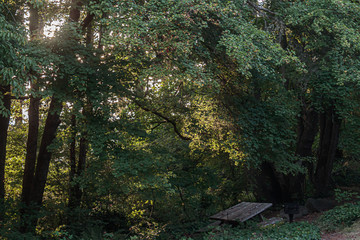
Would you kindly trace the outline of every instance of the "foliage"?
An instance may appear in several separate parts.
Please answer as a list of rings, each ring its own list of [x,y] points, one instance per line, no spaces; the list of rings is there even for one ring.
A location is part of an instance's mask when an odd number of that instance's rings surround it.
[[[326,212],[321,216],[319,217],[318,222],[319,227],[327,231],[334,231],[351,225],[352,223],[360,218],[360,205],[357,203],[346,203],[344,204],[336,207]]]
[[[144,239],[180,237],[183,233],[193,231],[210,215],[241,201],[254,200],[261,169],[265,162],[273,170],[271,181],[281,180],[275,187],[287,187],[287,177],[308,173],[307,180],[312,178],[311,166],[316,149],[308,156],[297,156],[304,110],[314,108],[318,115],[333,107],[342,122],[339,147],[345,160],[358,161],[360,156],[359,79],[360,60],[359,29],[360,10],[358,4],[345,0],[263,1],[259,7],[251,1],[196,0],[128,1],[64,1],[0,1],[0,86],[11,86],[12,112],[3,110],[0,97],[0,114],[11,117],[8,139],[6,163],[6,200],[10,204],[0,234],[11,239],[21,238],[18,228],[22,206],[17,204],[21,198],[21,185],[29,123],[29,101],[14,100],[18,97],[26,99],[33,97],[40,98],[39,133],[46,135],[46,118],[55,112],[50,110],[50,102],[56,99],[59,106],[59,126],[52,126],[57,138],[46,147],[52,158],[45,172],[46,184],[42,210],[32,216],[38,218],[37,235],[50,239],[108,239],[129,236]],[[267,229],[225,229],[222,234],[207,235],[206,239],[286,239],[319,239],[319,229],[304,222]],[[45,26],[44,31],[54,32],[29,40],[28,31],[29,4],[39,11],[40,22]],[[356,204],[344,206],[338,220],[330,214],[324,221],[353,221],[357,216]],[[337,200],[348,200],[352,194],[336,191]],[[74,168],[82,153],[85,160],[83,168]],[[67,206],[74,195],[77,189],[77,207]],[[79,22],[69,20],[69,15],[79,15]],[[41,136],[36,136],[35,142],[42,142]]]
[[[226,228],[219,232],[214,231],[203,238],[205,240],[216,239],[220,240],[233,239],[248,239],[267,240],[296,239],[301,240],[310,239],[314,240],[321,239],[320,230],[315,226],[309,223],[305,222],[297,222],[292,224],[286,223],[279,226],[275,226],[264,229],[260,229],[254,226],[250,229],[246,229]]]
[[[0,85],[3,86],[11,85],[13,89],[12,88],[12,93],[17,96],[19,96],[24,93],[25,90],[23,84],[25,81],[27,71],[28,71],[34,67],[33,61],[25,55],[25,44],[26,40],[24,36],[24,30],[15,22],[15,20],[6,4],[0,1],[0,57]],[[2,100],[3,96],[0,96],[0,115],[9,115],[10,113],[5,109],[4,109]],[[6,15],[8,18],[7,20]]]
[[[335,191],[335,200],[340,203],[340,202],[345,201],[350,201],[354,199],[359,198],[358,193],[351,191],[342,190],[337,188],[337,189],[333,190]]]
[[[337,114],[348,123],[344,125],[340,146],[350,154],[356,154],[357,147],[353,145],[353,139],[356,135],[357,113],[356,109],[358,105],[358,85],[360,77],[358,70],[359,63],[358,54],[360,50],[357,39],[360,37],[358,30],[359,24],[358,5],[350,1],[342,1],[323,0],[317,1],[303,2],[299,1],[289,5],[285,4],[287,7],[283,8],[284,21],[292,31],[289,34],[289,47],[296,51],[297,56],[304,62],[307,72],[298,84],[296,91],[302,91],[299,98],[304,101],[309,101],[321,112],[326,111],[334,106]],[[350,17],[355,13],[357,17]],[[352,132],[350,135],[348,131]]]

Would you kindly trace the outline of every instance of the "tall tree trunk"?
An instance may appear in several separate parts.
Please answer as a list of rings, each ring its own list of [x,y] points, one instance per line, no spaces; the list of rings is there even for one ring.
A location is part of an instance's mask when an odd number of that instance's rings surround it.
[[[304,109],[307,107],[305,106],[303,110],[301,115],[301,119],[299,120],[298,133],[298,138],[296,152],[299,156],[304,157],[308,157],[313,155],[312,152],[312,146],[314,142],[315,137],[318,131],[318,113],[312,108],[308,109]]]
[[[68,205],[71,210],[75,208],[80,207],[81,203],[82,191],[78,183],[74,182],[76,178],[81,175],[83,170],[83,166],[85,166],[87,148],[86,137],[85,133],[80,139],[79,152],[79,157],[77,165],[76,162],[76,120],[75,115],[73,115],[71,121],[72,128],[73,132],[72,141],[70,145],[70,164],[71,168],[70,175],[69,201]],[[93,36],[91,20],[90,21],[86,27],[86,34],[85,42],[87,47],[91,47]],[[88,14],[87,18],[90,16]],[[83,113],[86,111],[84,109]],[[74,19],[77,20],[79,19]]]
[[[56,136],[56,132],[58,127],[60,123],[60,115],[62,108],[62,104],[56,97],[52,97],[51,103],[49,109],[42,138],[38,156],[33,185],[32,190],[32,195],[31,200],[35,203],[40,206],[42,205],[43,195],[48,173],[50,161],[51,160],[52,152],[48,148],[53,142]]]
[[[42,206],[43,195],[48,173],[49,169],[49,166],[52,154],[48,148],[53,142],[56,136],[56,132],[58,127],[60,123],[60,114],[62,110],[62,102],[55,96],[53,96],[50,104],[43,134],[39,151],[37,161],[33,184],[32,188],[31,201],[35,203],[39,206]],[[82,1],[78,0],[73,0],[70,11],[70,21],[78,22],[80,15],[80,6],[82,6]],[[57,83],[61,85],[66,85],[66,81],[59,79],[56,81],[63,81]]]
[[[39,209],[42,205],[44,192],[45,187],[49,170],[50,161],[52,156],[52,153],[49,147],[53,142],[55,138],[58,127],[60,123],[60,114],[62,110],[62,103],[55,94],[51,99],[51,101],[42,137],[36,164],[35,172],[32,184],[31,192],[30,197],[30,203],[34,203],[36,205],[35,209]],[[78,22],[80,15],[80,8],[82,5],[82,1],[78,0],[72,0],[70,12],[70,21],[74,22]],[[27,229],[29,231],[34,231],[36,224],[37,220],[35,215],[35,219],[32,221]],[[66,84],[67,81],[63,79],[57,79],[55,85],[61,86]]]
[[[319,114],[313,108],[309,108],[305,105],[303,108],[301,116],[298,127],[298,138],[297,143],[296,154],[302,157],[312,157],[313,155],[312,146],[319,129]],[[307,168],[309,177],[312,183],[314,181],[314,168],[313,163],[308,162],[304,164]]]
[[[86,162],[87,146],[87,142],[85,137],[80,138],[79,153],[78,163],[72,161],[75,160],[76,162],[76,159],[71,159],[71,167],[70,184],[71,184],[70,188],[69,203],[69,207],[72,209],[80,207],[81,203],[82,193],[82,191],[79,184],[78,183],[74,183],[74,180],[82,174],[84,170]]]
[[[268,178],[266,185],[263,189],[269,200],[280,202],[287,202],[300,201],[304,196],[304,189],[305,175],[300,173],[295,175],[286,174],[281,174],[277,172],[269,162],[262,167],[262,173],[260,180],[264,178]],[[297,143],[296,154],[302,157],[308,157],[312,156],[312,145],[318,130],[318,114],[313,108],[309,108],[305,105],[302,112],[301,117],[299,120],[298,133],[298,139]],[[312,164],[305,163],[298,163],[303,164],[309,169],[310,178],[312,176],[313,168]]]
[[[83,172],[85,168],[86,163],[87,145],[87,141],[86,137],[87,137],[86,133],[83,133],[83,135],[80,140],[79,153],[79,160],[77,168],[77,175],[80,176]],[[79,191],[80,194],[79,199],[80,199],[82,194],[81,191]],[[78,186],[79,190],[80,190],[80,186]]]
[[[263,162],[260,167],[260,171],[257,177],[256,178],[256,195],[264,199],[265,201],[275,203],[283,203],[284,201],[284,194],[282,190],[283,188],[280,182],[279,183],[279,178],[280,174],[278,174],[274,168],[273,164],[268,162]]]
[[[10,115],[7,115],[10,111],[11,102],[10,91],[11,90],[9,85],[7,86],[0,86],[0,93],[2,97],[2,100],[4,108],[9,112],[4,114],[6,115],[0,114],[0,220],[2,220],[4,215],[4,209],[5,187],[5,171],[6,153],[6,149],[8,130],[10,118]]]
[[[30,104],[28,112],[29,118],[28,136],[27,140],[26,151],[25,165],[23,177],[22,192],[22,201],[27,207],[30,203],[32,186],[33,184],[34,173],[36,164],[38,135],[39,123],[39,111],[40,99],[32,97],[30,99]],[[35,91],[37,88],[32,83],[32,87]]]
[[[37,153],[37,148],[39,121],[39,111],[40,99],[32,97],[30,99],[30,104],[28,112],[29,116],[29,125],[27,142],[26,151],[25,166],[24,170],[22,188],[22,193],[21,197],[22,205],[20,211],[20,231],[24,233],[33,231],[36,224],[36,216],[33,216],[36,209],[33,209],[32,202],[32,192]]]
[[[70,183],[69,192],[69,200],[68,205],[70,209],[76,208],[77,207],[76,200],[76,185],[74,185],[74,182],[76,175],[77,170],[76,169],[77,164],[76,163],[76,119],[75,115],[72,115],[71,120],[71,128],[72,133],[70,147],[70,172],[69,185]]]
[[[301,157],[312,157],[312,145],[318,130],[318,113],[312,108],[310,108],[305,104],[302,111],[301,116],[299,120],[298,127],[298,138],[297,143],[296,154]],[[300,173],[294,175],[287,175],[280,178],[280,182],[282,186],[283,190],[283,200],[287,202],[299,201],[303,199],[304,195],[305,183],[305,175]],[[312,163],[300,162],[298,163],[308,168],[309,175],[312,180],[313,174],[313,168]]]
[[[332,108],[320,114],[320,138],[319,149],[315,174],[314,183],[316,190],[317,196],[327,196],[329,193],[330,187],[329,185],[337,148],[338,144],[341,121],[335,111],[334,106]]]
[[[25,206],[26,208],[22,212],[22,219],[21,232],[34,232],[36,227],[37,221],[37,213],[42,204],[44,190],[47,178],[51,156],[52,154],[48,148],[53,142],[56,136],[56,132],[58,127],[60,123],[60,113],[62,109],[62,104],[54,97],[52,97],[51,103],[49,108],[47,117],[38,155],[34,178],[33,179],[28,201],[29,205]],[[32,176],[29,174],[29,178]]]
[[[35,168],[36,164],[37,150],[38,145],[39,113],[40,99],[30,95],[30,103],[28,111],[29,122],[28,131],[27,141],[26,146],[26,152],[24,172],[23,177],[21,198],[22,204],[20,211],[20,231],[24,233],[29,231],[33,231],[36,224],[36,219],[32,218],[33,213],[31,207],[31,200]],[[30,15],[29,19],[29,23],[30,35],[32,41],[39,37],[40,32],[39,27],[39,11],[33,4],[29,4],[29,11]],[[34,93],[38,90],[37,82],[31,82],[31,87]]]
[[[83,173],[86,162],[87,144],[86,138],[86,134],[83,134],[80,140],[79,146],[79,150],[78,161],[76,161],[76,145],[77,125],[75,116],[73,115],[71,120],[72,134],[72,141],[70,145],[70,164],[71,170],[70,168],[69,195],[69,200],[68,205],[69,211],[67,220],[69,225],[75,222],[80,222],[82,217],[76,213],[78,212],[73,210],[81,207],[81,203],[83,192],[76,178],[80,176]]]

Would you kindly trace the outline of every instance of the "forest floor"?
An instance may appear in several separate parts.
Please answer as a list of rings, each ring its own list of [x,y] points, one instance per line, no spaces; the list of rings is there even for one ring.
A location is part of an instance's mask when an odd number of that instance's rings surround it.
[[[339,232],[331,233],[323,233],[322,235],[322,239],[327,240],[360,240],[360,221],[359,221],[355,223],[350,227],[346,228]]]
[[[333,232],[327,233],[329,232],[323,232],[322,235],[322,240],[360,240],[360,220],[356,222],[351,226],[346,228],[338,232]],[[294,221],[301,221],[314,222],[320,217],[322,213],[313,213],[296,220]]]

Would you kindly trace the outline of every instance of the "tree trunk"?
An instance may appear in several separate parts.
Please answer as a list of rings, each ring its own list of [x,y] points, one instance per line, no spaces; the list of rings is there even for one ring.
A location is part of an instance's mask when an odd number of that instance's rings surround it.
[[[0,220],[2,220],[4,215],[4,209],[5,187],[5,171],[6,153],[6,149],[8,130],[10,118],[10,115],[7,115],[10,111],[11,102],[10,91],[10,87],[9,85],[7,86],[0,86],[0,93],[2,97],[2,100],[4,108],[9,112],[4,114],[6,115],[1,114],[0,115]]]
[[[24,233],[33,231],[36,224],[36,214],[33,212],[37,210],[33,208],[31,200],[34,178],[35,164],[36,166],[38,131],[39,125],[39,111],[40,99],[31,97],[30,99],[29,114],[29,125],[27,142],[25,164],[22,187],[22,193],[21,197],[22,205],[20,209],[20,231]]]
[[[29,123],[27,143],[24,173],[23,177],[22,192],[21,200],[27,207],[30,203],[32,186],[33,186],[34,173],[36,164],[38,135],[39,123],[39,111],[40,99],[32,97],[30,99],[30,104],[28,112],[29,116]],[[35,88],[33,83],[32,85],[33,89]]]
[[[52,96],[47,118],[45,124],[38,155],[37,158],[36,166],[30,194],[30,198],[29,202],[35,204],[35,211],[39,209],[42,206],[43,196],[49,170],[50,161],[51,159],[52,153],[49,147],[53,142],[56,136],[56,132],[58,127],[60,123],[60,114],[62,110],[62,103],[55,94],[54,96]],[[82,5],[82,1],[78,0],[72,0],[70,12],[70,21],[74,22],[78,22],[80,15],[80,9],[79,9]],[[34,218],[29,224],[26,231],[34,231],[36,226],[37,218],[34,214],[32,217]],[[66,80],[56,79],[56,85],[61,86],[61,85],[66,86]],[[31,174],[29,172],[29,179]]]
[[[308,157],[313,156],[312,150],[312,146],[314,142],[316,134],[317,134],[318,130],[318,114],[313,108],[307,109],[306,110],[306,105],[303,110],[301,115],[301,119],[299,120],[298,133],[298,139],[297,143],[296,154],[302,157]]]
[[[70,184],[69,191],[69,199],[68,206],[71,210],[79,206],[77,199],[77,184],[74,184],[74,181],[77,175],[76,153],[76,119],[75,115],[72,115],[71,122],[72,134],[70,146],[70,175],[69,184]]]
[[[80,177],[83,172],[85,168],[86,161],[87,147],[87,142],[85,137],[82,137],[80,140],[79,153],[79,157],[77,166],[76,167],[76,162],[74,166],[76,169],[74,174],[70,180],[70,183],[74,181],[76,177]],[[82,193],[82,191],[79,184],[78,183],[72,184],[75,184],[70,187],[69,206],[71,208],[75,208],[80,207],[81,203]]]
[[[30,95],[30,103],[28,113],[29,120],[28,133],[26,147],[26,152],[25,163],[22,186],[22,192],[21,197],[22,205],[20,209],[20,231],[24,233],[30,231],[34,231],[34,225],[36,225],[36,219],[33,215],[33,210],[35,210],[31,208],[31,202],[32,192],[36,162],[38,142],[39,116],[40,99]],[[29,20],[29,24],[30,34],[31,40],[38,38],[40,33],[39,26],[39,11],[33,4],[29,4],[29,11],[30,15]],[[37,82],[31,82],[31,88],[35,93],[38,89]]]
[[[70,173],[69,180],[70,184],[69,191],[69,206],[70,208],[73,204],[74,200],[74,193],[73,186],[71,186],[71,184],[74,180],[76,173],[76,119],[75,115],[72,115],[71,120],[71,134],[72,134],[71,138],[70,149],[70,157],[69,155],[70,161]]]
[[[303,157],[313,157],[312,147],[318,130],[318,114],[313,108],[309,108],[306,103],[302,111],[298,126],[298,137],[296,151],[296,155]],[[289,194],[293,196],[294,200],[298,200],[302,199],[304,195],[305,183],[306,174],[299,174],[295,176],[288,176],[286,180],[289,184],[288,190]],[[310,180],[313,181],[314,170],[313,169],[313,163],[309,162],[301,162],[301,164],[307,168]]]
[[[49,109],[42,138],[38,156],[37,161],[33,186],[32,191],[32,198],[31,198],[33,202],[40,206],[42,205],[43,195],[48,173],[50,161],[51,160],[52,152],[48,148],[53,142],[56,136],[56,132],[58,127],[60,123],[60,115],[62,108],[62,104],[56,97],[52,97],[51,103]]]
[[[301,157],[312,157],[312,146],[316,135],[318,131],[318,113],[314,109],[310,108],[305,104],[299,120],[298,129],[298,138],[297,142],[296,155],[299,155]],[[305,175],[300,173],[293,175],[276,174],[275,171],[275,176],[277,177],[277,181],[281,189],[281,198],[282,202],[298,202],[303,199],[304,195],[305,183]],[[309,169],[310,179],[313,175],[313,167],[311,163],[298,162]]]
[[[87,145],[86,134],[82,134],[85,135],[80,139],[79,154],[79,161],[77,170],[77,174],[80,175],[83,171],[85,169],[86,159],[87,149]]]
[[[284,201],[283,197],[284,198],[283,194],[282,187],[279,181],[279,175],[274,168],[272,163],[267,162],[263,162],[260,168],[260,172],[257,178],[256,177],[256,182],[257,190],[256,188],[257,195],[263,199],[268,202],[275,203],[283,203]]]
[[[320,114],[320,138],[319,149],[315,174],[314,183],[316,190],[317,196],[326,196],[329,194],[330,186],[329,186],[332,170],[338,144],[341,121],[335,111],[334,107]]]

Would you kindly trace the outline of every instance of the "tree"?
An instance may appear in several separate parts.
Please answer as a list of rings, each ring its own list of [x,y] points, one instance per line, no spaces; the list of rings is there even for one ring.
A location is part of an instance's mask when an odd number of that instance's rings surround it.
[[[305,115],[311,117],[308,126],[310,133],[310,144],[316,134],[316,120],[313,109],[319,113],[319,144],[316,167],[313,182],[319,195],[324,195],[328,193],[331,174],[340,136],[341,124],[356,107],[358,103],[352,96],[356,94],[358,77],[356,67],[359,63],[357,58],[358,52],[357,35],[358,17],[356,13],[358,6],[350,1],[316,1],[308,5],[302,2],[298,2],[285,10],[285,21],[290,30],[289,39],[292,39],[290,44],[300,58],[306,65],[307,73],[298,84],[301,86],[304,105],[303,109],[307,109]],[[310,107],[306,107],[310,101]]]
[[[1,92],[0,99],[0,200],[3,204],[5,193],[4,179],[5,173],[6,153],[7,135],[10,118],[10,113],[11,99],[14,95],[18,96],[24,91],[22,84],[24,80],[25,76],[24,77],[27,68],[31,68],[32,64],[26,57],[22,55],[24,52],[24,45],[25,41],[22,30],[18,28],[15,16],[15,12],[18,6],[13,3],[13,5],[2,2],[0,5],[0,24],[1,28],[0,37],[0,45],[1,43],[0,52],[1,56],[0,61],[0,88]],[[0,216],[4,216],[2,212]]]

